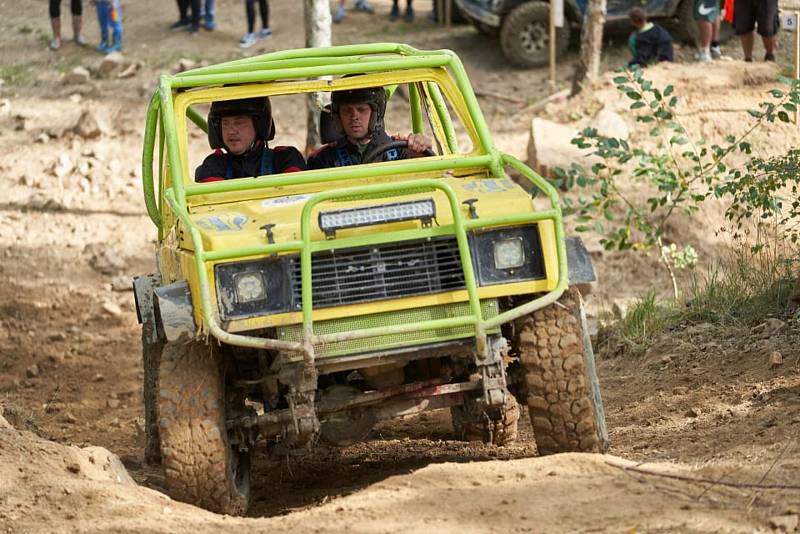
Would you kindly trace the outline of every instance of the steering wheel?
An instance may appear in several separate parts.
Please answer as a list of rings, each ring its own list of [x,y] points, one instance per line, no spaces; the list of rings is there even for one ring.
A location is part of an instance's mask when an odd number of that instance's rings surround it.
[[[363,163],[372,163],[386,152],[391,149],[400,148],[408,148],[408,140],[395,140],[376,147],[364,155]],[[433,156],[438,155],[430,148],[422,152],[427,156]]]

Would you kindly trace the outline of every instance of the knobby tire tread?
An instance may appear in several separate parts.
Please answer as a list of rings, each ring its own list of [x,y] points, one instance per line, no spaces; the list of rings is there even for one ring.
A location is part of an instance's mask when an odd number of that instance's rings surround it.
[[[226,430],[223,375],[210,345],[195,342],[187,344],[167,344],[162,352],[159,376],[159,423],[162,462],[165,472],[165,483],[169,493],[173,498],[196,505],[215,512],[240,516],[246,511],[250,488],[237,489],[234,470],[234,454],[230,446]]]
[[[525,371],[528,407],[539,455],[545,455],[564,452],[606,452],[608,445],[602,401],[599,397],[599,386],[593,365],[586,365],[587,354],[593,358],[590,346],[585,353],[584,340],[589,338],[583,333],[582,306],[578,290],[568,289],[557,303],[535,312],[523,320],[518,335],[517,344],[521,363]]]

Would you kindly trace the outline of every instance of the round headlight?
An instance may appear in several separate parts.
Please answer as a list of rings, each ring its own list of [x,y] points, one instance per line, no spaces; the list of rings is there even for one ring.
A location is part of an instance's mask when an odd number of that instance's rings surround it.
[[[515,238],[505,239],[494,242],[494,261],[496,269],[501,270],[511,269],[521,267],[524,263],[525,258],[524,256],[523,243],[521,238],[517,237]]]
[[[241,273],[235,277],[236,300],[240,303],[266,299],[266,291],[263,279],[260,273],[251,273]]]

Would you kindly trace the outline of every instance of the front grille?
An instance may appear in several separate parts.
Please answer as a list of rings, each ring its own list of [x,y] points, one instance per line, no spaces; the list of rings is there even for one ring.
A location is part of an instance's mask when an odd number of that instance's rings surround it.
[[[465,283],[455,236],[430,240],[383,244],[366,247],[319,252],[312,255],[313,305],[314,309],[464,289]],[[290,259],[292,300],[295,309],[301,309],[301,274],[299,257]]]

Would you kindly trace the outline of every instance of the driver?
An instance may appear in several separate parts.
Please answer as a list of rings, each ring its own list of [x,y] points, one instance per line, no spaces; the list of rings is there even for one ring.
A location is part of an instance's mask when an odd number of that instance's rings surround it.
[[[384,116],[386,108],[386,91],[381,87],[366,88],[337,91],[332,93],[331,109],[334,121],[340,133],[338,140],[322,146],[309,157],[308,168],[315,169],[353,165],[364,163],[364,155],[375,148],[397,140],[406,140],[408,144],[407,148],[392,148],[383,152],[379,161],[389,161],[421,156],[432,148],[432,140],[421,134],[410,134],[406,136],[391,137],[384,131]]]
[[[306,169],[305,159],[295,147],[283,146],[269,147],[267,142],[274,138],[275,126],[272,118],[270,101],[266,96],[245,99],[213,102],[208,117],[208,137],[210,146],[214,150],[195,171],[195,181],[203,183],[238,178],[301,171]]]

